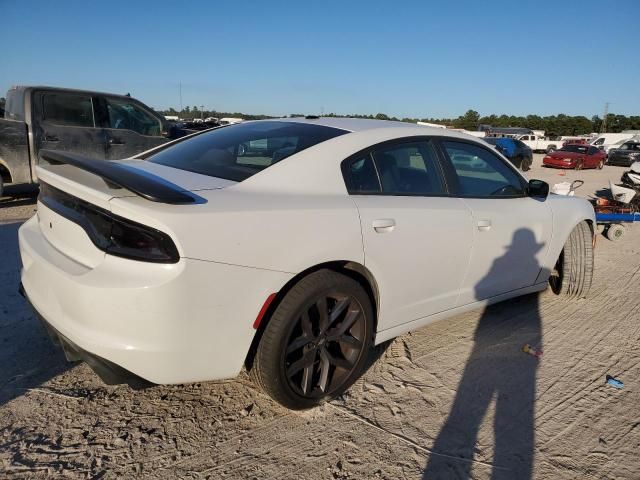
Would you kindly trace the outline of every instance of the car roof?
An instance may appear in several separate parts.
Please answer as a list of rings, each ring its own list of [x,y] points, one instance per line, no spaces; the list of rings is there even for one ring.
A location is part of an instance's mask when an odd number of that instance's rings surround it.
[[[414,129],[417,127],[424,129],[426,135],[434,133],[442,134],[444,129],[419,125],[407,122],[360,118],[344,117],[293,117],[291,118],[283,118],[269,119],[269,121],[277,121],[320,125],[340,129],[351,132],[357,132],[377,129],[396,128],[401,128]]]
[[[56,87],[43,85],[17,85],[12,87],[8,90],[23,94],[27,91],[32,90],[42,90],[59,92],[64,93],[69,93],[82,94],[96,96],[96,95],[114,97],[118,97],[123,99],[139,101],[134,97],[122,94],[89,90],[60,87]]]

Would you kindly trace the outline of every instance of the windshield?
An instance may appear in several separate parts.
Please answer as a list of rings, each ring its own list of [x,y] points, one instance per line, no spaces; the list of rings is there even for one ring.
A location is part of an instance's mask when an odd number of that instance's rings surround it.
[[[302,123],[277,121],[258,121],[237,124],[215,129],[175,144],[148,157],[148,161],[192,172],[235,181],[242,181],[270,166],[298,152],[332,138],[348,133],[344,130],[325,126]]]
[[[567,145],[563,147],[558,151],[567,152],[571,152],[575,153],[586,154],[588,149],[588,146],[578,145]]]

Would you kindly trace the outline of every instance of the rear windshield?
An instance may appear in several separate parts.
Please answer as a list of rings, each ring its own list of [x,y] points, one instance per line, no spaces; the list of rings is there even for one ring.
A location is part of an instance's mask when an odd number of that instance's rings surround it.
[[[325,126],[292,122],[272,121],[259,121],[232,125],[212,130],[175,144],[152,155],[146,159],[151,162],[197,173],[235,181],[242,181],[281,160],[305,149],[348,132],[343,130]]]

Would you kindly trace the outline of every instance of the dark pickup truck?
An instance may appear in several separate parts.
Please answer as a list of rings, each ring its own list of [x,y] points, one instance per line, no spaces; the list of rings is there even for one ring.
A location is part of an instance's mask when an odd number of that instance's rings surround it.
[[[19,86],[8,90],[6,99],[4,117],[0,119],[0,197],[5,186],[28,186],[37,184],[35,167],[39,162],[40,149],[51,149],[71,152],[93,158],[109,160],[126,158],[191,132],[174,128],[159,114],[139,101],[129,96],[71,89],[31,86]]]

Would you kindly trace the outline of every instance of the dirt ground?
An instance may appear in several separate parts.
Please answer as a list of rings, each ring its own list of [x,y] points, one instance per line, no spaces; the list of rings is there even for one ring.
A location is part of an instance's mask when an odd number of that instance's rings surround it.
[[[134,391],[126,386],[105,387],[86,365],[70,365],[50,342],[17,292],[19,269],[16,235],[19,224],[34,212],[33,200],[26,199],[0,203],[0,478],[247,478],[310,479],[384,478],[629,479],[640,478],[640,227],[632,228],[618,244],[598,237],[594,285],[587,300],[565,302],[547,292],[505,302],[489,308],[436,323],[395,340],[356,385],[344,397],[304,414],[284,410],[254,388],[246,375],[228,381]],[[619,179],[622,169],[614,167],[559,176],[559,171],[540,168],[541,156],[537,155],[529,178],[541,178],[551,183],[583,177],[588,183],[577,192],[585,197]],[[545,351],[539,359],[521,352],[524,343],[534,343]],[[624,389],[616,389],[604,383],[607,373],[624,381]]]

